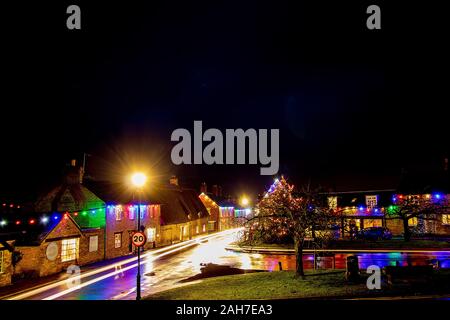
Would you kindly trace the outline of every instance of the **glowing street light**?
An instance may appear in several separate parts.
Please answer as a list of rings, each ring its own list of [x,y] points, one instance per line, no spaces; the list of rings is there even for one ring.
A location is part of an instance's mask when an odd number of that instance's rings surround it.
[[[245,207],[249,205],[249,200],[248,198],[244,196],[244,198],[243,196],[241,200],[241,204],[244,208]]]
[[[140,218],[141,214],[140,209],[141,211],[141,205],[140,201],[139,192],[144,185],[145,185],[147,181],[147,177],[144,173],[140,172],[135,172],[131,177],[131,181],[133,185],[136,189],[136,191],[138,194],[138,208],[137,227],[137,231],[140,231],[141,227]],[[141,300],[141,285],[140,262],[140,253],[141,249],[139,246],[137,249],[137,263],[138,261],[136,280],[136,300]]]
[[[136,172],[138,173],[134,173],[131,177],[131,181],[134,186],[138,188],[140,188],[144,186],[147,180],[147,178],[145,174],[140,172]]]

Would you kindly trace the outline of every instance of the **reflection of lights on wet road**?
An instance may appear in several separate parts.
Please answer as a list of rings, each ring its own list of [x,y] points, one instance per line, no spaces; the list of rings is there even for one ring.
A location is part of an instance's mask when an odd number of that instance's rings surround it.
[[[133,257],[116,263],[110,264],[104,267],[100,267],[92,271],[84,272],[79,276],[80,280],[100,274],[114,269],[114,271],[97,277],[88,281],[84,282],[79,286],[67,289],[67,280],[63,280],[35,289],[13,296],[7,300],[19,300],[38,295],[47,291],[54,289],[59,290],[59,292],[43,299],[46,300],[52,300],[96,283],[111,277],[119,276],[118,280],[126,271],[137,267],[137,263],[132,263],[137,261],[137,257]],[[145,265],[158,259],[186,249],[193,246],[198,245],[198,241],[204,239],[213,239],[218,237],[231,235],[237,231],[235,230],[227,230],[222,232],[210,235],[203,236],[167,247],[160,248],[141,255],[141,259],[144,259],[142,265]],[[61,291],[62,288],[66,289]]]
[[[236,230],[227,230],[229,231],[209,235],[201,238],[179,243],[168,247],[160,248],[142,254],[141,270],[143,275],[141,284],[143,296],[188,284],[179,282],[200,273],[201,264],[212,263],[245,269],[277,271],[279,267],[278,262],[281,262],[283,270],[295,270],[295,255],[275,254],[244,253],[226,250],[227,246],[236,240]],[[15,296],[11,299],[22,299],[26,298],[37,299],[135,299],[136,258],[132,257],[121,261],[102,266],[96,269],[82,273],[83,282],[76,288],[67,288],[65,280]],[[408,253],[395,252],[381,253],[336,253],[336,268],[345,269],[347,256],[354,254],[358,255],[360,268],[364,269],[373,263],[381,267],[398,262],[403,265],[409,262],[413,264],[425,264],[430,259],[438,259],[442,267],[449,266],[450,260],[450,252],[446,252]],[[303,256],[305,269],[313,269],[313,255],[309,253]],[[324,262],[325,267],[332,267],[332,258]]]

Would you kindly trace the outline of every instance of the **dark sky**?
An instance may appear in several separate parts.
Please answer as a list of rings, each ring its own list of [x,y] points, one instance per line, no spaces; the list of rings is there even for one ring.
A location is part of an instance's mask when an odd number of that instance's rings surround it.
[[[407,1],[374,2],[360,1],[297,1],[145,1],[137,3],[126,1],[87,1],[19,2],[14,5],[2,5],[2,42],[4,78],[1,109],[1,196],[38,193],[59,180],[62,167],[72,158],[81,158],[84,151],[93,155],[88,159],[88,173],[98,178],[117,179],[135,166],[148,166],[157,181],[176,173],[182,182],[195,185],[202,181],[223,184],[230,193],[255,192],[270,184],[271,177],[258,175],[260,165],[230,166],[172,166],[170,159],[170,132],[180,127],[192,130],[194,120],[203,120],[204,128],[280,128],[280,172],[299,183],[309,178],[364,174],[377,176],[398,174],[402,167],[439,165],[448,152],[448,56],[445,11],[437,5],[414,5]],[[66,30],[66,6],[79,3],[82,13],[82,31]],[[375,2],[382,9],[382,30],[366,30],[366,7]]]

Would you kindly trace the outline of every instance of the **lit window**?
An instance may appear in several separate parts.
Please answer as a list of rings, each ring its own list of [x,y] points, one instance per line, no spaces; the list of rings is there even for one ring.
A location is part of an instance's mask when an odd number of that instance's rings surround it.
[[[144,219],[145,216],[147,212],[147,206],[145,205],[140,205],[140,219]]]
[[[61,261],[63,262],[70,261],[78,259],[79,247],[79,241],[78,237],[73,239],[66,239],[62,240],[61,247]]]
[[[416,217],[412,217],[414,218],[410,218],[408,221],[408,226],[417,226],[418,222],[418,218]]]
[[[367,195],[366,198],[366,204],[367,208],[371,209],[377,207],[377,195]]]
[[[206,232],[206,226],[207,225],[203,224],[202,231],[205,232]]]
[[[128,216],[130,220],[134,220],[135,218],[135,206],[129,206]]]
[[[148,228],[147,231],[147,241],[151,242],[155,241],[155,239],[156,229],[154,228]]]
[[[115,211],[116,221],[118,221],[122,220],[122,207],[121,205],[117,205],[116,207],[115,205]]]
[[[121,248],[122,244],[122,233],[115,233],[114,236],[114,244],[115,248]]]
[[[199,226],[197,224],[196,228],[196,232],[198,235],[199,231]]]
[[[331,196],[329,197],[328,198],[328,204],[330,208],[331,209],[336,210],[337,208],[337,197],[335,196]]]
[[[94,252],[98,251],[98,236],[90,236],[89,239],[89,252]]]
[[[4,269],[3,264],[4,264],[3,259],[4,254],[2,253],[5,251],[1,250],[3,251],[0,251],[0,274],[3,273],[3,267]]]
[[[450,224],[450,214],[443,214],[442,217],[442,223],[448,225]]]

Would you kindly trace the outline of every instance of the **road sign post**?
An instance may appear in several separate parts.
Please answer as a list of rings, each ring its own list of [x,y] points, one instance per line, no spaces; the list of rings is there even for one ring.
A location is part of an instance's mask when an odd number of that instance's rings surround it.
[[[134,232],[132,236],[132,241],[133,245],[139,248],[145,245],[146,241],[146,237],[144,233],[140,231],[136,231],[138,232]],[[139,250],[138,251],[139,253]]]
[[[132,238],[132,243],[137,247],[138,263],[136,281],[136,300],[141,300],[141,288],[140,261],[140,255],[141,247],[145,245],[146,241],[146,237],[144,233],[140,230],[140,214],[141,206],[139,203],[138,208],[138,220],[137,218],[138,226],[137,231],[133,233]]]

